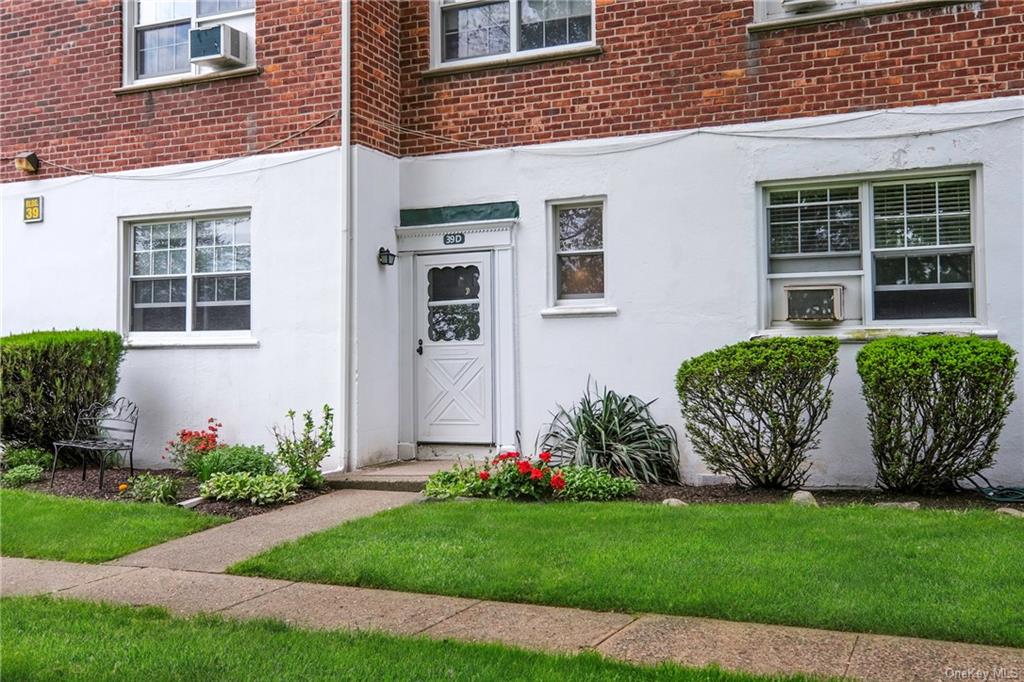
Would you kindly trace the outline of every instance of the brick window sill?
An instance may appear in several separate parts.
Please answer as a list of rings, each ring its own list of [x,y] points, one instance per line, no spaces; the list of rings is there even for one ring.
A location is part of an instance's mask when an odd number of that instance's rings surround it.
[[[864,17],[881,14],[904,12],[935,7],[965,4],[963,0],[896,0],[891,2],[822,11],[813,11],[780,18],[751,23],[747,27],[747,32],[751,34],[798,26],[831,22]]]
[[[542,62],[599,55],[603,53],[603,48],[598,44],[585,44],[577,47],[552,49],[524,52],[492,59],[462,63],[455,62],[438,65],[423,72],[423,77],[437,77],[468,72],[490,70]]]
[[[258,65],[252,65],[238,68],[197,75],[188,74],[175,78],[150,82],[145,81],[113,89],[114,95],[120,95],[186,86],[196,84],[232,78],[237,78],[261,74],[262,68]]]

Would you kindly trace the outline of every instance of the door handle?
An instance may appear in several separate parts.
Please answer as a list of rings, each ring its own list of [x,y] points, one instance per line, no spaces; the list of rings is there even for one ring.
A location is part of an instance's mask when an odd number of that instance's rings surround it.
[[[424,354],[423,353],[423,340],[419,338],[418,343],[416,349],[416,353],[420,355]]]

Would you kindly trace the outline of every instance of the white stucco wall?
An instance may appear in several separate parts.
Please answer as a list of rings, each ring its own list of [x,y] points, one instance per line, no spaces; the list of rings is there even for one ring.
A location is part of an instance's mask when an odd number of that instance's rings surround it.
[[[522,213],[516,233],[519,399],[524,441],[530,443],[557,403],[572,403],[582,391],[589,376],[618,391],[656,399],[654,413],[683,432],[673,385],[675,370],[684,358],[755,335],[762,327],[762,278],[758,182],[970,165],[978,168],[980,247],[979,327],[997,330],[999,338],[1024,351],[1024,238],[1022,97],[916,109],[917,115],[890,114],[857,120],[865,114],[732,127],[686,137],[670,134],[403,159],[401,163],[401,207],[412,208],[516,200]],[[545,201],[605,195],[606,298],[620,310],[615,317],[546,318],[549,254]],[[854,357],[860,345],[843,344],[834,405],[814,461],[812,483],[820,485],[872,485],[874,473]],[[1024,483],[1024,400],[1018,400],[1005,428],[993,479],[1007,483]],[[831,119],[838,123],[791,133],[813,137],[846,136],[856,139],[770,139],[715,135],[727,131],[747,133],[825,123]],[[690,477],[706,469],[684,442],[682,464]],[[925,135],[912,133],[967,125],[978,127]],[[1019,118],[994,125],[976,125],[1014,116]],[[1008,110],[1001,113],[962,113],[992,109]],[[1018,377],[1017,391],[1024,396],[1024,383]]]
[[[156,181],[82,177],[12,183],[2,187],[2,333],[43,329],[87,328],[120,329],[122,313],[118,296],[122,255],[119,244],[119,219],[169,213],[251,207],[252,253],[252,335],[258,347],[178,347],[129,349],[122,367],[119,392],[137,402],[141,408],[136,463],[159,466],[164,443],[181,427],[202,427],[210,415],[223,421],[222,435],[230,442],[273,444],[270,426],[283,422],[286,410],[319,409],[325,402],[339,409],[343,352],[340,328],[344,246],[340,231],[339,149],[330,149],[242,158],[197,175]],[[23,224],[20,203],[25,195],[45,196],[45,223]],[[131,175],[157,175],[210,165],[204,164],[134,171]],[[339,468],[341,448],[336,448],[324,468]]]

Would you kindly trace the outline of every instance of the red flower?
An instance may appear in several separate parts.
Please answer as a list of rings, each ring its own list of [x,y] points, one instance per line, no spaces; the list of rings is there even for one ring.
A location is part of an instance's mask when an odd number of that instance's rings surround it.
[[[553,475],[550,480],[551,486],[554,490],[560,490],[564,489],[565,485],[565,481],[562,473],[558,472]]]
[[[530,469],[530,476],[531,480],[538,480],[543,478],[544,474],[543,470],[536,468]]]
[[[546,463],[550,461],[552,456],[550,452],[544,451],[539,454],[538,456],[541,461]]]
[[[523,461],[518,461],[518,470],[520,474],[526,474],[530,473],[533,468],[529,462]]]
[[[479,474],[479,478],[483,481],[487,481],[490,477],[490,473],[487,471],[480,471]]]

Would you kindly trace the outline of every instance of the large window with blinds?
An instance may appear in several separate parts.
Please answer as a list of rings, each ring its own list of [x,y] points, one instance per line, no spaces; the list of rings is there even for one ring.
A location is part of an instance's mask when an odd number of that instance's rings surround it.
[[[766,246],[772,323],[783,323],[787,318],[784,310],[785,290],[836,287],[843,290],[847,314],[838,322],[852,324],[874,321],[976,319],[976,235],[974,201],[974,178],[972,174],[938,175],[895,177],[829,183],[770,186],[765,191]]]
[[[226,215],[176,218],[133,222],[128,225],[128,327],[131,332],[216,332],[249,330],[251,314],[251,265],[250,220],[248,213]]]

